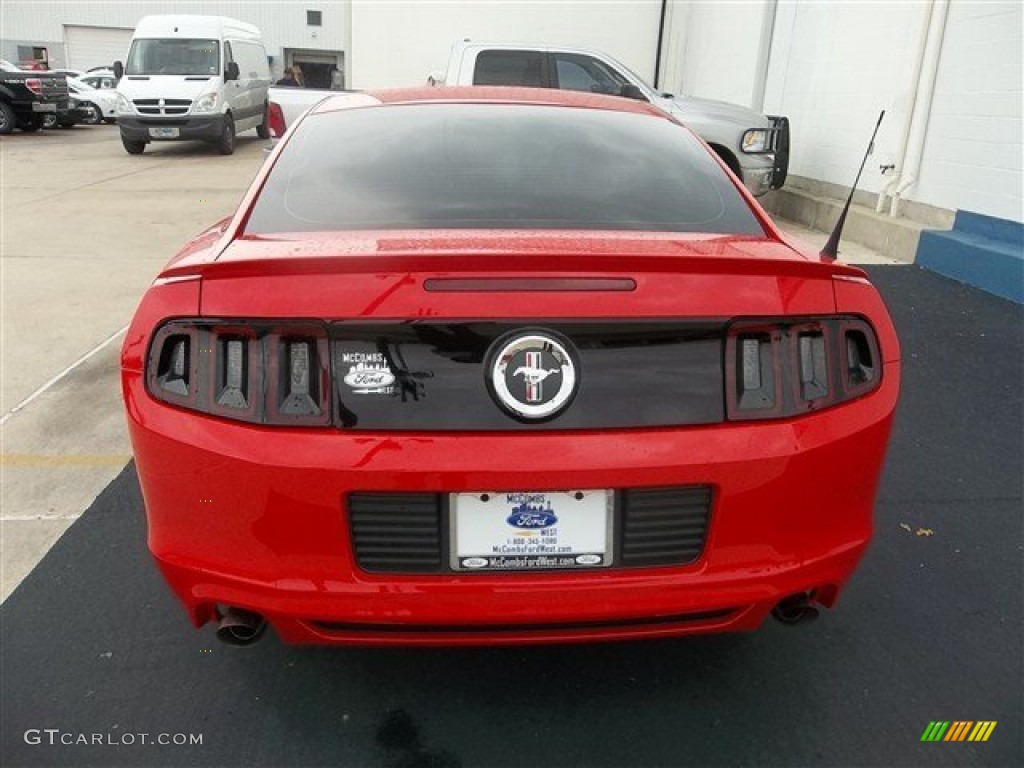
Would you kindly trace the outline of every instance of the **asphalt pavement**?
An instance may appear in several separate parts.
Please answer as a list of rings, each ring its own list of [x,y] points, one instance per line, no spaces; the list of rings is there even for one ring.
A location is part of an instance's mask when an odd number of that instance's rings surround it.
[[[837,608],[809,626],[785,627],[769,622],[757,633],[629,643],[498,649],[428,650],[288,647],[272,636],[249,648],[226,647],[216,642],[212,625],[194,632],[149,561],[138,482],[131,464],[112,482],[0,608],[3,695],[0,763],[6,766],[386,766],[450,768],[457,766],[1021,766],[1024,762],[1022,607],[1022,400],[1024,325],[1021,307],[909,266],[870,268],[896,320],[903,347],[904,385],[878,508],[875,543]],[[994,720],[997,725],[986,743],[921,743],[923,730],[934,720]],[[201,745],[156,744],[162,736],[201,738]]]

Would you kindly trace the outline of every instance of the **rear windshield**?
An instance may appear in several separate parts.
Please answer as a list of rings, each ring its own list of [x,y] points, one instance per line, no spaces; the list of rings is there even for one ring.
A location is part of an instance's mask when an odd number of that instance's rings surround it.
[[[496,104],[420,104],[358,108],[308,116],[284,147],[252,211],[245,231],[255,234],[304,231],[424,229],[541,229],[628,230],[763,235],[764,231],[742,197],[704,147],[682,127],[659,117],[592,109]]]

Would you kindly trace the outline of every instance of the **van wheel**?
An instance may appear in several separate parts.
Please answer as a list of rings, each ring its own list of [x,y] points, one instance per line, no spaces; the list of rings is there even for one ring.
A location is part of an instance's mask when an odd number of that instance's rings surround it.
[[[229,155],[233,154],[235,147],[235,129],[233,120],[230,116],[226,116],[223,132],[217,142],[217,147],[219,152],[224,155]]]
[[[16,116],[14,110],[5,102],[0,102],[0,135],[5,135],[9,134],[13,131],[16,124]]]
[[[264,107],[263,120],[256,130],[257,132],[257,136],[261,139],[270,139],[270,130],[268,122],[268,117],[269,117],[267,104]]]
[[[127,153],[134,155],[142,154],[145,150],[146,142],[142,141],[135,141],[127,139],[122,136],[122,143]]]

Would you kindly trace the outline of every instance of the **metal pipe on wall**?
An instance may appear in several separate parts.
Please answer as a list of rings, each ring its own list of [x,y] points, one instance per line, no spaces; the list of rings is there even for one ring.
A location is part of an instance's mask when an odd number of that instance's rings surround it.
[[[934,11],[936,0],[931,0],[924,12],[918,39],[917,51],[914,62],[914,68],[912,77],[913,89],[908,100],[908,105],[904,119],[902,120],[898,150],[894,158],[895,172],[892,177],[879,193],[876,205],[876,212],[882,212],[888,199],[899,184],[903,172],[911,126],[920,86],[922,69],[929,36],[929,32]]]
[[[900,148],[896,160],[897,173],[879,194],[876,206],[877,213],[884,210],[887,198],[891,200],[889,216],[897,217],[901,209],[901,195],[917,181],[923,154],[941,53],[946,21],[948,17],[949,0],[932,0],[925,16],[918,55],[915,65],[915,77],[910,109],[901,133]]]
[[[758,58],[755,73],[751,103],[751,109],[762,114],[764,110],[764,102],[777,12],[778,0],[766,0],[759,45]]]
[[[941,54],[945,28],[949,7],[949,0],[936,0],[932,13],[929,28],[928,41],[916,98],[905,160],[899,183],[892,197],[890,216],[896,217],[900,213],[903,193],[917,181],[924,151]]]

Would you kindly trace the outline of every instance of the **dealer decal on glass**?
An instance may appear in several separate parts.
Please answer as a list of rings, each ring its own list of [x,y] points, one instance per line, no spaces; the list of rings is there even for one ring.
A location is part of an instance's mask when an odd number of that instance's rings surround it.
[[[452,494],[451,499],[451,567],[456,570],[480,571],[503,570],[579,569],[611,565],[612,521],[613,494],[606,490],[548,492],[485,492]]]

